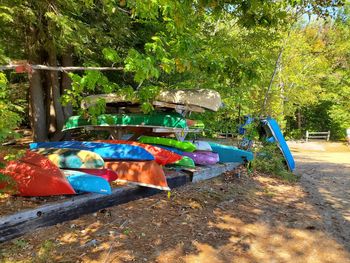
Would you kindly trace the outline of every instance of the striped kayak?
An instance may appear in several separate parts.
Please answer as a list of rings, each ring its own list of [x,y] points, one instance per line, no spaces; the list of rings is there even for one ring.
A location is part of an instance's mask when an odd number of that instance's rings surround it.
[[[88,168],[96,169],[104,167],[104,162],[101,156],[91,151],[72,149],[67,149],[45,148],[39,148],[34,151],[45,156],[54,164],[60,168],[65,169]]]
[[[158,137],[145,136],[141,136],[139,139],[139,141],[143,143],[150,144],[162,145],[167,146],[174,147],[183,151],[192,152],[196,150],[196,146],[193,143],[189,142],[183,142],[173,139]]]
[[[74,170],[79,171],[84,173],[89,174],[96,176],[101,177],[108,181],[108,182],[112,182],[118,179],[118,178],[117,174],[113,171],[109,169],[88,169],[82,168],[84,169],[71,169],[69,170]]]
[[[148,151],[150,153],[154,156],[155,160],[158,164],[163,165],[170,164],[179,161],[182,157],[180,155],[168,150],[155,146],[147,144],[145,144],[133,141],[117,140],[99,140],[98,142],[108,143],[113,144],[128,144],[141,147]]]
[[[254,157],[252,152],[242,150],[237,148],[238,147],[224,145],[211,142],[209,142],[209,143],[212,148],[213,152],[215,152],[219,154],[219,162],[225,163],[229,162],[233,162],[242,163],[244,162],[253,160]]]
[[[85,127],[90,126],[137,126],[148,127],[146,126],[155,127],[167,127],[174,128],[187,129],[188,128],[186,120],[182,115],[176,112],[169,113],[161,112],[155,112],[148,114],[137,113],[123,114],[105,114],[98,116],[96,122],[94,122],[90,119],[83,118],[82,116],[73,116],[68,119],[64,125],[63,130],[67,130]]]
[[[211,165],[215,164],[219,162],[219,153],[200,151],[196,151],[194,152],[183,152],[184,155],[191,158],[197,166],[198,165]]]
[[[118,176],[117,181],[121,182],[125,182],[142,186],[154,188],[162,190],[170,190],[167,183],[164,172],[161,166],[154,161],[125,162],[123,161],[113,161],[105,163],[106,168],[110,169],[116,172]]]
[[[90,192],[102,194],[111,194],[111,188],[108,182],[108,181],[103,178],[79,171],[73,170],[62,170],[67,179],[76,192]]]
[[[58,142],[46,142],[30,143],[30,149],[47,148],[62,148],[73,149],[86,150],[91,151],[101,156],[105,160],[154,160],[154,156],[144,149],[140,147],[131,145],[121,144],[114,144],[91,142],[69,141],[62,141]]]
[[[0,169],[0,173],[8,176],[13,179],[18,196],[42,196],[65,195],[75,194],[76,193],[59,168],[45,157],[37,153],[28,150],[23,157],[16,161],[9,161],[4,169]],[[7,187],[3,183],[0,188]]]

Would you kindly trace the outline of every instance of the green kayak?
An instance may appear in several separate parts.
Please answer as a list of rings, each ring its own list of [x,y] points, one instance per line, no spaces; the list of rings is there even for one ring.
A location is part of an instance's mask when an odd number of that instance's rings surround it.
[[[181,166],[190,168],[194,168],[195,167],[195,163],[194,163],[193,159],[189,158],[191,157],[184,156],[182,159],[172,164],[173,165],[177,166]]]
[[[168,146],[172,147],[188,152],[192,152],[196,150],[196,146],[193,143],[189,142],[183,142],[172,139],[159,137],[143,136],[142,135],[139,139],[139,140],[141,143],[150,144],[154,144]]]
[[[94,122],[90,119],[86,119],[81,116],[73,116],[68,119],[65,124],[63,130],[68,130],[88,126],[136,126],[140,125],[145,126],[168,127],[185,129],[188,127],[185,119],[180,114],[175,112],[171,113],[158,112],[154,112],[150,114],[133,113],[127,114],[105,114],[98,116],[96,121]]]

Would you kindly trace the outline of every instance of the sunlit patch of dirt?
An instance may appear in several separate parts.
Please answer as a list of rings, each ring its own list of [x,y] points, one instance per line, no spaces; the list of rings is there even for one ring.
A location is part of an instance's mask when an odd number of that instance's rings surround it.
[[[0,261],[11,262],[28,262],[46,257],[59,262],[350,262],[350,257],[346,250],[332,237],[325,233],[325,224],[322,217],[309,201],[309,195],[298,182],[293,184],[283,182],[277,179],[260,176],[248,176],[245,170],[240,170],[240,179],[236,170],[211,180],[189,185],[173,191],[169,199],[164,193],[111,208],[54,226],[42,229],[1,245]],[[44,249],[44,253],[38,253]]]

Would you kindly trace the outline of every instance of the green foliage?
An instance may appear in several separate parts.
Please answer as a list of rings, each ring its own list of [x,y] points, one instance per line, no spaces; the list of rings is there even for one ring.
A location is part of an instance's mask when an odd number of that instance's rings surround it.
[[[265,144],[256,149],[255,154],[255,158],[252,162],[252,168],[257,171],[266,174],[271,175],[284,180],[291,182],[296,182],[298,179],[298,177],[290,172],[289,172],[283,156],[279,148],[274,144]]]

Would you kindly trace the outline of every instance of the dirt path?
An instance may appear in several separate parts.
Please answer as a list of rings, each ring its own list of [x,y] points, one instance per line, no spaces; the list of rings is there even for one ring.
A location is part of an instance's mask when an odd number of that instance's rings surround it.
[[[331,234],[350,251],[350,149],[342,144],[338,143],[311,143],[302,144],[291,144],[298,166],[297,173],[301,174],[301,184],[309,194],[311,201],[315,206],[322,217],[326,227],[327,232]]]
[[[308,150],[293,147],[299,168],[298,172],[303,173],[301,183],[291,184],[259,175],[247,176],[243,170],[239,179],[236,172],[223,175],[212,180],[186,186],[172,192],[170,198],[165,193],[108,209],[51,227],[39,230],[7,243],[0,245],[0,262],[161,262],[221,263],[232,262],[350,262],[345,229],[348,229],[348,222],[344,223],[347,215],[349,188],[341,183],[347,178],[348,165],[339,160],[343,154],[314,154],[310,155]],[[327,157],[328,164],[324,166],[320,162]],[[338,215],[333,219],[334,214]]]

